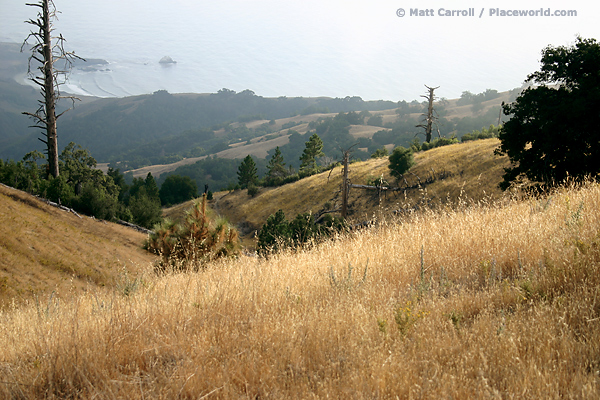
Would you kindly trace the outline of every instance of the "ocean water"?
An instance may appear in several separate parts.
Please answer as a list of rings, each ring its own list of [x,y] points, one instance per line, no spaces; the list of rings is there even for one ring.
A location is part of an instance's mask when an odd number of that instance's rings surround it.
[[[75,94],[105,97],[118,97],[148,93],[163,89],[173,93],[204,93],[226,88],[238,91],[249,89],[262,96],[360,96],[366,100],[413,100],[425,93],[424,85],[441,87],[435,94],[452,99],[467,90],[476,93],[491,88],[503,91],[520,86],[527,75],[538,68],[540,50],[548,44],[561,45],[573,42],[577,33],[591,38],[598,33],[593,13],[599,6],[574,0],[568,7],[579,7],[578,18],[546,19],[434,18],[397,17],[398,2],[386,0],[377,2],[308,0],[302,2],[229,0],[218,1],[170,0],[122,1],[54,0],[61,13],[55,27],[67,40],[67,48],[83,57],[107,60],[108,64],[73,69],[64,90]],[[36,9],[14,0],[0,0],[0,41],[21,42],[30,28],[22,21],[35,16]],[[163,56],[170,56],[177,63],[166,65],[158,63]],[[528,7],[547,6],[553,1],[532,1]],[[453,0],[453,6],[473,7],[470,2]],[[435,9],[448,4],[435,0],[427,5]]]

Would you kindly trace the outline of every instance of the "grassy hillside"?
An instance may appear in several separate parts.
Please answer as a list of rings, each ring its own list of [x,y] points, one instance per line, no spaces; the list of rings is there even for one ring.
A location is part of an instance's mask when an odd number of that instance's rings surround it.
[[[18,303],[38,297],[45,298],[54,290],[60,299],[79,294],[83,290],[90,290],[105,287],[113,288],[128,279],[134,280],[144,272],[149,270],[153,257],[141,248],[146,236],[131,229],[118,225],[85,217],[80,218],[73,214],[55,208],[28,194],[0,185],[0,308],[7,306],[14,300]]]
[[[600,218],[600,185],[590,184],[584,187],[559,190],[547,198],[464,204],[460,207],[420,212],[355,233],[312,249],[279,255],[266,260],[251,257],[215,264],[200,273],[149,277],[147,283],[124,296],[104,291],[79,292],[63,301],[47,300],[42,310],[34,304],[0,312],[0,368],[3,377],[0,387],[1,398],[119,398],[140,399],[205,398],[452,398],[591,399],[600,397]]]
[[[489,139],[441,147],[424,152],[416,153],[415,158],[416,164],[406,176],[406,182],[397,182],[389,173],[387,157],[351,164],[349,176],[353,184],[366,184],[369,179],[378,177],[383,174],[384,178],[394,186],[410,186],[406,191],[385,193],[380,196],[375,192],[351,188],[349,202],[351,219],[357,222],[371,219],[381,214],[391,215],[393,211],[404,209],[409,210],[416,206],[444,204],[449,200],[456,203],[461,198],[475,201],[500,198],[501,192],[498,187],[504,167],[508,166],[508,158],[495,156],[493,152],[500,142],[496,139]],[[251,236],[253,232],[261,227],[268,217],[279,209],[283,210],[289,219],[300,213],[310,212],[315,213],[325,210],[338,209],[341,205],[341,197],[342,167],[337,167],[332,171],[325,172],[294,183],[275,188],[262,188],[257,196],[249,197],[246,190],[217,193],[211,206],[239,226],[242,233]],[[421,187],[417,187],[419,181],[417,177],[421,179]]]

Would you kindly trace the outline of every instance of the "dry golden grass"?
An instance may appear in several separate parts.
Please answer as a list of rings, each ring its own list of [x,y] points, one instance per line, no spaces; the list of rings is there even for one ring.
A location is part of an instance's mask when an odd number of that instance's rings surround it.
[[[268,156],[268,151],[278,146],[283,146],[289,143],[289,135],[284,135],[270,140],[254,141],[251,143],[241,146],[233,147],[215,154],[220,158],[226,158],[230,159],[243,158],[248,155],[252,155],[263,159]]]
[[[389,215],[395,210],[413,207],[425,203],[429,206],[443,204],[452,201],[456,202],[462,196],[473,200],[494,199],[501,197],[501,192],[498,187],[504,167],[508,166],[508,158],[494,156],[493,151],[499,144],[498,139],[489,139],[442,147],[415,154],[416,165],[411,169],[412,174],[406,174],[408,185],[414,187],[404,193],[398,192],[383,194],[380,199],[376,192],[357,189],[351,189],[349,199],[351,218],[356,222],[372,219],[374,216]],[[252,232],[259,229],[270,215],[282,209],[288,218],[293,218],[296,214],[309,212],[316,213],[324,209],[327,202],[335,209],[341,208],[341,167],[289,184],[275,188],[262,188],[257,196],[249,197],[246,190],[216,193],[215,200],[211,207],[237,225],[245,237],[244,245],[253,245],[248,235],[252,236]],[[384,178],[394,186],[398,184],[404,186],[404,182],[396,183],[389,173],[389,162],[388,157],[350,164],[350,178],[353,184],[366,184],[369,178],[375,178],[383,174]],[[415,175],[421,179],[422,186],[417,188],[418,181]],[[435,180],[429,183],[425,181],[433,176]],[[446,173],[446,178],[440,178],[440,173]]]
[[[466,201],[433,211],[414,213],[297,253],[285,253],[266,260],[248,257],[213,265],[202,273],[147,278],[128,292],[91,291],[60,302],[53,299],[0,313],[0,397],[25,399],[50,398],[130,398],[134,399],[213,398],[519,398],[523,399],[600,398],[600,185],[590,183],[584,187],[561,190],[544,199],[504,199],[491,203]]]
[[[47,296],[54,291],[61,297],[68,295],[71,289],[84,290],[99,286],[113,286],[118,283],[125,271],[132,276],[136,276],[148,268],[155,258],[141,248],[146,235],[119,225],[96,220],[87,217],[79,218],[73,214],[57,209],[26,193],[0,185],[0,308],[5,307],[14,300],[18,303],[37,296]]]

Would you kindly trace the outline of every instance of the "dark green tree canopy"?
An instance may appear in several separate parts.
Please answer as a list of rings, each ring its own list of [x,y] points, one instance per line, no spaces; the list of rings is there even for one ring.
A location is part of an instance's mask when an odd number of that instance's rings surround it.
[[[513,116],[504,124],[499,134],[501,144],[495,154],[507,154],[512,163],[511,167],[505,169],[504,180],[499,187],[506,189],[513,183],[522,183],[552,186],[562,183],[568,176],[577,179],[600,172],[600,131],[598,124],[600,113],[600,44],[594,39],[586,39],[578,38],[573,46],[546,47],[542,52],[541,70],[530,74],[527,79],[534,84],[522,92],[515,102],[503,105],[504,114]]]
[[[414,165],[414,158],[412,150],[405,148],[401,146],[397,146],[393,151],[389,158],[390,163],[388,167],[391,175],[399,179]]]
[[[267,166],[268,172],[267,174],[269,178],[278,178],[287,176],[288,171],[285,166],[284,158],[278,145],[274,153],[269,162]]]
[[[305,148],[301,157],[300,158],[301,162],[300,169],[302,171],[306,171],[313,172],[318,169],[316,159],[324,155],[322,151],[323,147],[323,143],[321,139],[316,132],[314,133],[305,144]]]
[[[181,203],[194,198],[197,196],[197,186],[195,181],[186,176],[174,175],[169,175],[162,184],[159,192],[162,205],[171,205]]]
[[[239,166],[237,174],[240,187],[246,188],[250,185],[256,185],[258,181],[257,169],[256,164],[250,155],[247,155]]]

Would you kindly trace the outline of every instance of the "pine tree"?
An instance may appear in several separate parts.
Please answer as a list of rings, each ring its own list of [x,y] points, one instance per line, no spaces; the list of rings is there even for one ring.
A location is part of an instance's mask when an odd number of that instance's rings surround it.
[[[247,155],[239,166],[237,174],[238,176],[238,182],[241,188],[246,188],[252,184],[254,185],[258,183],[257,167],[254,161],[250,155]]]
[[[300,156],[301,163],[300,168],[300,172],[313,173],[318,171],[318,167],[315,159],[325,155],[322,151],[323,147],[323,143],[320,137],[315,133],[314,133],[305,144],[305,148],[301,157]]]
[[[144,183],[147,195],[152,199],[154,200],[158,200],[160,206],[160,200],[159,189],[157,184],[154,178],[150,172],[149,172],[146,177]]]
[[[278,145],[278,147],[276,147],[275,152],[271,158],[267,166],[268,170],[267,176],[272,179],[273,178],[282,178],[286,176],[288,172],[285,166],[284,159]]]

